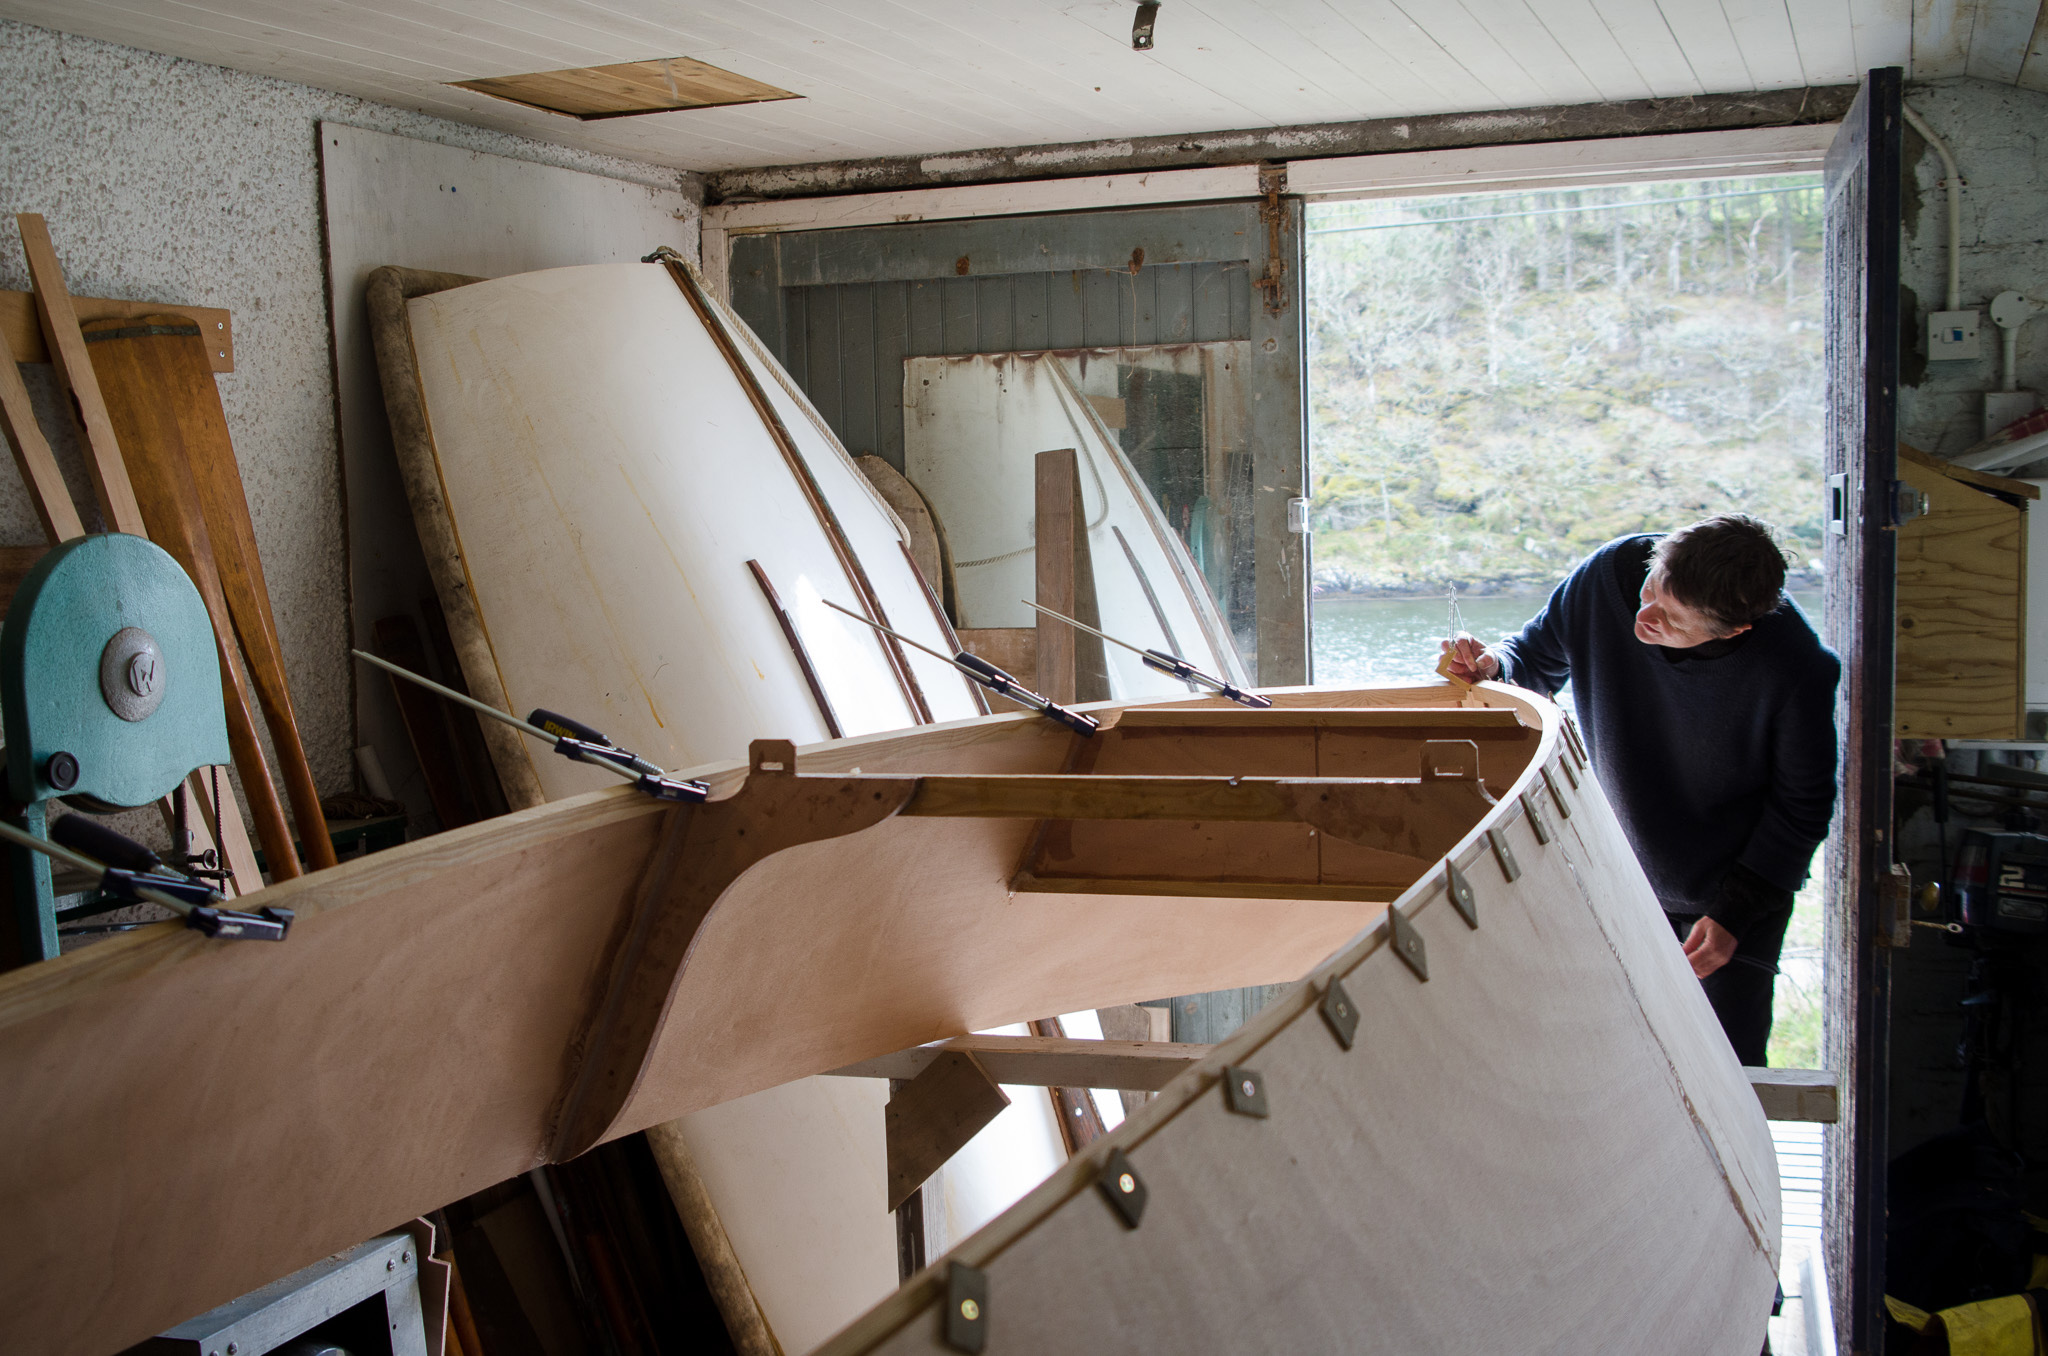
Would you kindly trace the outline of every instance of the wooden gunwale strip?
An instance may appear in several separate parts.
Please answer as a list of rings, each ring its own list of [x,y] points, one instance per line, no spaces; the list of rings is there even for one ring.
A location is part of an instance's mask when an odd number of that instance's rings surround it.
[[[1337,951],[1139,1109],[1115,1131],[1062,1165],[1014,1206],[906,1282],[900,1288],[815,1351],[812,1356],[848,1356],[869,1351],[924,1315],[945,1297],[946,1264],[956,1260],[983,1269],[1075,1197],[1091,1191],[1111,1150],[1135,1151],[1172,1120],[1206,1098],[1226,1064],[1242,1064],[1298,1020],[1312,1020],[1328,982],[1348,976],[1391,942],[1390,926],[1383,916]],[[1507,828],[1521,814],[1520,795],[1558,752],[1563,739],[1560,721],[1544,721],[1539,713],[1540,747],[1507,795],[1444,856],[1464,869],[1487,852],[1486,830]],[[1390,904],[1412,917],[1447,897],[1447,874],[1434,867]]]
[[[695,278],[672,256],[661,262],[711,338],[771,436],[831,546],[868,619],[885,626],[891,623],[841,524],[786,427],[706,297],[700,295]],[[900,643],[889,635],[876,634],[917,723],[934,724],[934,717]]]
[[[366,282],[364,296],[394,456],[430,577],[471,696],[504,710],[512,705],[477,599],[428,413],[408,304],[411,300],[484,281],[473,276],[385,266],[372,270]],[[539,806],[545,799],[525,736],[495,721],[479,721],[482,737],[507,803],[514,811]]]
[[[930,608],[948,647],[957,655],[964,650],[959,636],[929,580],[925,578],[917,563],[908,543],[899,537],[899,547]],[[979,713],[985,715],[992,712],[984,690],[978,682],[966,681],[964,685],[972,697]]]
[[[814,664],[792,618],[783,605],[764,568],[757,559],[749,559],[745,563],[776,618],[809,689],[830,738],[835,739],[843,737],[843,730],[824,690]]]
[[[1183,727],[1274,728],[1396,728],[1400,727],[1531,730],[1514,708],[1498,707],[1345,708],[1281,707],[1254,710],[1232,706],[1200,708],[1147,707],[1126,709],[1120,723],[1121,728]]]

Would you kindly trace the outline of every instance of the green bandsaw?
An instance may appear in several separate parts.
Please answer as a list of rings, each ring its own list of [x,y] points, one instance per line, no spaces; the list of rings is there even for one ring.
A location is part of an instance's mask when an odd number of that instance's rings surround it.
[[[148,805],[170,794],[195,768],[229,763],[217,645],[199,591],[169,554],[144,539],[124,533],[82,537],[55,547],[28,572],[0,627],[0,716],[4,716],[8,794],[16,827],[47,838],[47,800],[60,796],[73,808],[99,813]],[[21,962],[53,958],[59,950],[48,856],[9,844],[8,852],[15,945]]]

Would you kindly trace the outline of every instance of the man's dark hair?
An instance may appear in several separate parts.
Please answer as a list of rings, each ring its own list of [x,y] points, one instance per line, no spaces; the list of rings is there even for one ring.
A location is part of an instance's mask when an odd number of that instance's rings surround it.
[[[1740,513],[1713,516],[1669,533],[1657,543],[1652,558],[1652,572],[1661,571],[1663,586],[1677,601],[1697,612],[1722,632],[1732,631],[1778,609],[1786,572],[1785,558],[1770,524]]]

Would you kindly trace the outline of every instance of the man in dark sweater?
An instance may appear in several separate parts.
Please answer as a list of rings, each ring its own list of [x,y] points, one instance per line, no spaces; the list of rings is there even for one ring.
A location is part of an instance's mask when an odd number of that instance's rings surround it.
[[[1552,696],[1570,680],[1594,769],[1742,1064],[1764,1065],[1777,960],[1796,892],[1829,825],[1836,795],[1835,693],[1841,668],[1797,606],[1783,594],[1784,560],[1768,526],[1745,515],[1722,515],[1665,535],[1630,535],[1604,545],[1576,567],[1524,629],[1489,648],[1467,635],[1445,644],[1452,671],[1470,679],[1497,678]]]

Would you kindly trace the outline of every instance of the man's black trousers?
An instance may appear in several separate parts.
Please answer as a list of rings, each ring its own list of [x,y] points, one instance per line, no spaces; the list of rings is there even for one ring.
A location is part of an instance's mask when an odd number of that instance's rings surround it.
[[[1760,918],[1739,937],[1734,958],[1700,982],[1741,1064],[1747,1066],[1764,1067],[1772,1020],[1773,991],[1779,955],[1791,915],[1789,892],[1785,906]],[[1701,915],[1666,913],[1678,939],[1683,943]]]

